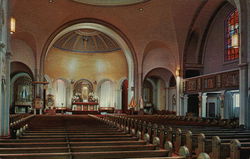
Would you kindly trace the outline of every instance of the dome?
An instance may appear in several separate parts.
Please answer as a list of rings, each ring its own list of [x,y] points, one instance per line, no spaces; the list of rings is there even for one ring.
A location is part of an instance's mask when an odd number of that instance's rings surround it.
[[[111,52],[115,51],[120,50],[120,48],[116,42],[111,38],[105,34],[101,32],[95,30],[89,29],[82,29],[80,30],[76,30],[68,33],[63,36],[58,40],[57,40],[53,46],[56,48],[67,51],[83,53],[100,53]]]
[[[106,1],[102,0],[72,0],[74,1],[86,4],[94,5],[103,6],[117,6],[128,5],[140,3],[148,1],[149,0],[104,0]]]

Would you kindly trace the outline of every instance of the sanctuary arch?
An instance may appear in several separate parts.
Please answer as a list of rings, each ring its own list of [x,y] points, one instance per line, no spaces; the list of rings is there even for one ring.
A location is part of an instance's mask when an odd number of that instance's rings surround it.
[[[110,107],[111,106],[117,109],[121,109],[122,99],[121,97],[122,91],[120,84],[120,80],[124,78],[128,79],[127,100],[128,103],[135,94],[134,84],[135,64],[131,49],[128,45],[126,40],[115,31],[108,27],[104,25],[96,23],[80,23],[74,24],[62,29],[53,36],[47,46],[46,50],[42,56],[40,73],[53,80],[58,78],[63,78],[67,80],[70,84],[68,92],[74,90],[74,86],[78,80],[83,78],[89,80],[93,88],[87,90],[87,94],[91,93],[95,97],[104,101],[103,98],[99,97],[100,93],[98,86],[99,82],[105,79],[105,75],[101,73],[106,71],[106,75],[109,76],[112,72],[116,71],[123,72],[119,69],[124,69],[125,74],[117,75],[111,79],[112,83],[108,85],[112,85],[112,90],[114,97],[107,103],[111,103]],[[72,42],[72,32],[79,34],[80,31],[83,39],[76,37],[75,41],[72,48],[77,48],[79,41],[83,41],[82,43],[84,46],[92,40],[95,45],[98,45],[98,40],[105,41],[104,44],[110,46],[110,42],[106,42],[108,38],[112,39],[112,43],[114,41],[119,49],[115,49],[106,51],[91,50],[88,55],[86,50],[80,50],[75,51],[73,56],[79,56],[72,58],[71,63],[68,68],[67,76],[61,77],[60,72],[52,67],[48,67],[52,62],[53,58],[56,59],[55,63],[62,59],[61,63],[66,61],[70,63],[70,59],[68,60],[61,58],[61,55],[67,54],[68,49],[57,47],[59,42],[63,46],[67,46],[66,42],[62,43],[63,36],[68,36],[68,43]],[[120,62],[122,66],[113,69],[109,66],[115,63],[110,61],[107,56],[106,61],[101,61],[98,57],[102,51],[104,52],[103,55],[108,56],[112,55],[115,56],[124,56],[124,62]],[[86,66],[82,66],[84,62],[79,60],[80,54],[84,54],[84,56],[91,56],[84,59],[90,59],[92,55],[95,56],[93,63],[96,64],[86,64]],[[88,68],[92,71],[87,79],[84,74],[84,73]],[[75,92],[71,93],[66,93],[69,95],[67,101],[69,101],[73,99]],[[81,69],[83,74],[80,76],[75,76],[79,71],[74,72],[77,69]],[[53,78],[53,70],[58,76]],[[109,82],[107,82],[101,87],[107,86]],[[94,35],[95,31],[96,32],[101,35]],[[78,59],[78,64],[81,63],[81,66],[76,64]],[[60,68],[60,63],[56,67]],[[91,36],[97,36],[95,37],[88,38]],[[49,53],[53,51],[53,54]],[[61,69],[65,72],[65,69]],[[67,102],[68,105],[71,102]]]

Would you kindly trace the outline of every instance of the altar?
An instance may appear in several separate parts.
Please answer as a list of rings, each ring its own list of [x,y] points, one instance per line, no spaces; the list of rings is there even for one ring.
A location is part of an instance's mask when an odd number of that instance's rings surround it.
[[[72,105],[72,111],[98,111],[99,103],[97,102],[73,102]]]

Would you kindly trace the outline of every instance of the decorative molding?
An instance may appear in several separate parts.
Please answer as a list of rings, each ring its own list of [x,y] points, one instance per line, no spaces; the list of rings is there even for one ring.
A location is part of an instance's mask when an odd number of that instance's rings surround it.
[[[119,6],[130,5],[146,2],[150,0],[105,0],[107,1],[101,0],[71,0],[79,3],[81,3],[90,5],[103,6]]]

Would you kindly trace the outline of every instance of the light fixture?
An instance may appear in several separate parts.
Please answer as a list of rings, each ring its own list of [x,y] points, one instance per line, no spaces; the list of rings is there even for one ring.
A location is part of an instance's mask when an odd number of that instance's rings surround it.
[[[138,12],[143,12],[145,10],[142,8],[137,9],[140,11]]]
[[[234,48],[238,48],[239,46],[239,35],[236,33],[232,35],[232,41],[231,41],[233,49]]]
[[[175,73],[176,73],[177,78],[179,75],[180,77],[180,70],[181,69],[177,68]]]
[[[12,17],[11,16],[10,23],[10,34],[14,34],[16,30],[16,19]]]

